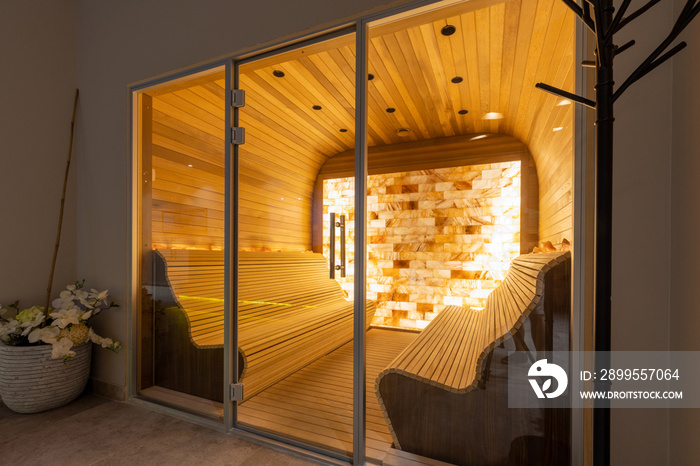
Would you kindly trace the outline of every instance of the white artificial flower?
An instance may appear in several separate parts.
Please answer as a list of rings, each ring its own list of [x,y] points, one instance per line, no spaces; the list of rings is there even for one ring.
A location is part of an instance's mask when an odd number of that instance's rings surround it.
[[[4,338],[9,335],[16,332],[19,327],[19,322],[16,320],[12,320],[12,321],[5,323],[0,322],[0,339]]]
[[[76,287],[75,285],[68,285],[66,290],[73,291],[77,288]]]
[[[91,289],[90,298],[95,300],[97,302],[102,301],[106,304],[107,304],[106,300],[108,296],[108,290],[105,290],[101,292],[95,289]]]
[[[71,309],[62,309],[49,315],[54,319],[51,325],[56,326],[62,329],[71,324],[80,324],[80,318],[83,313],[84,312],[77,308]]]
[[[81,300],[89,298],[88,297],[88,292],[87,292],[83,290],[77,290],[73,292],[76,297]]]
[[[81,304],[89,309],[91,309],[98,303],[94,302],[91,302],[84,298],[80,298],[80,302]]]
[[[7,309],[3,308],[1,304],[0,305],[0,316],[4,315],[7,311]]]
[[[56,327],[46,327],[39,329],[35,329],[29,334],[28,339],[29,343],[35,343],[40,340],[46,343],[50,343],[51,344],[56,343],[56,338],[61,331]]]
[[[91,316],[93,311],[91,310],[86,312],[85,312],[81,315],[80,319],[83,320],[88,320]]]
[[[71,357],[75,356],[75,352],[70,350],[74,343],[69,339],[64,337],[55,343],[53,343],[52,352],[52,359],[55,359],[67,357]]]
[[[25,329],[22,333],[22,336],[26,336],[32,329],[39,326],[43,323],[44,317],[43,312],[39,312],[33,321],[22,322],[21,327]]]
[[[121,344],[119,342],[115,342],[109,338],[104,338],[95,333],[91,328],[88,335],[88,337],[93,343],[98,344],[103,348],[108,348],[112,349],[116,351],[121,348]]]

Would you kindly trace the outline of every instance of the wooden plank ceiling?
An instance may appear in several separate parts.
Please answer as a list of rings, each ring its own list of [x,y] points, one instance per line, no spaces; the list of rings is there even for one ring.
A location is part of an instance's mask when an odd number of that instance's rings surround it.
[[[572,105],[559,105],[562,100],[533,88],[539,80],[567,90],[573,90],[574,17],[559,0],[473,0],[370,28],[368,99],[368,137],[370,147],[453,136],[498,133],[513,136],[527,144],[537,164],[540,181],[540,237],[557,238],[570,230]],[[246,90],[246,105],[240,113],[247,139],[241,150],[241,229],[250,224],[250,249],[310,249],[310,206],[317,174],[328,158],[354,147],[355,75],[354,35],[347,35],[248,63],[241,67],[240,87]],[[223,77],[220,73],[208,82],[198,82],[186,89],[175,88],[172,97],[154,95],[154,108],[165,126],[168,119],[192,120],[209,142],[221,143],[221,153],[215,154],[215,165],[223,166]],[[490,111],[504,115],[500,120],[483,119]],[[442,35],[443,27],[454,26],[454,34]],[[212,162],[197,147],[202,161]],[[164,101],[156,108],[155,98]]]

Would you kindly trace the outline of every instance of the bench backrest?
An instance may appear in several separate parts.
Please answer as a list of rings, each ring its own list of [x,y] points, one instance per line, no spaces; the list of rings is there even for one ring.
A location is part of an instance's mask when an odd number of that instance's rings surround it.
[[[275,252],[239,252],[238,300],[239,304],[239,329],[243,331],[261,319],[280,317],[291,313],[298,314],[312,311],[317,306],[344,301],[340,285],[334,280],[329,280],[328,265],[323,255],[312,253]],[[224,285],[224,251],[210,251],[159,249],[155,252],[163,261],[163,267],[167,268],[166,278],[176,300],[188,316],[192,342],[199,347],[219,346],[223,343]]]
[[[570,258],[570,252],[555,252],[551,253],[521,255],[514,259],[503,282],[488,297],[486,306],[480,311],[453,306],[448,306],[427,326],[420,336],[395,359],[377,378],[377,384],[387,373],[399,373],[438,386],[455,393],[464,393],[476,387],[481,375],[481,368],[486,355],[495,347],[518,330],[543,297],[545,274],[554,267]]]

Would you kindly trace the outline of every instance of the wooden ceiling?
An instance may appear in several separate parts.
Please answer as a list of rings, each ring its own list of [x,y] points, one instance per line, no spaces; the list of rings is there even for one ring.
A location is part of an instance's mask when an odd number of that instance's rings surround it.
[[[368,137],[370,147],[459,136],[469,138],[482,133],[498,133],[512,136],[526,144],[536,162],[540,186],[540,239],[559,240],[571,231],[572,105],[557,105],[562,101],[533,87],[539,81],[573,91],[574,17],[560,0],[473,0],[370,27],[368,98]],[[246,144],[240,147],[242,205],[249,213],[251,231],[264,225],[273,236],[284,232],[290,238],[299,237],[299,244],[310,244],[309,215],[314,186],[321,167],[329,158],[354,148],[355,76],[355,35],[346,35],[254,61],[241,66],[240,87],[246,90],[246,106],[240,111],[240,125],[246,127]],[[150,92],[164,128],[172,128],[157,143],[209,163],[212,156],[223,167],[224,79],[222,71]],[[181,134],[197,132],[187,137],[207,145],[185,150],[172,134]],[[482,119],[489,111],[503,114],[502,120]],[[451,36],[440,33],[447,24],[456,28]],[[276,77],[274,71],[283,72],[284,77]]]
[[[548,135],[544,130],[569,125],[571,107],[555,107],[560,100],[533,88],[539,80],[571,91],[573,86],[574,17],[561,2],[550,0],[512,0],[504,2],[482,0],[462,3],[370,29],[369,72],[374,76],[368,83],[369,145],[374,146],[484,132],[510,134],[533,147],[535,138]],[[355,69],[354,34],[249,63],[241,67],[241,87],[247,90],[247,107],[240,113],[248,132],[269,137],[290,149],[307,152],[310,158],[328,157],[354,147]],[[502,120],[483,120],[489,111],[504,115]],[[448,24],[457,30],[447,37],[440,32]],[[283,71],[284,77],[274,77],[273,71]],[[409,129],[402,136],[397,133],[399,128]]]

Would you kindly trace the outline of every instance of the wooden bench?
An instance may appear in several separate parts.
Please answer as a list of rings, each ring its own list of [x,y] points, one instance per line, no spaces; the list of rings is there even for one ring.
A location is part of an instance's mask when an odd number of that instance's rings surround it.
[[[245,400],[353,339],[353,302],[345,300],[338,282],[329,278],[327,261],[320,253],[239,252],[239,323],[239,378],[244,384]],[[224,254],[218,251],[155,250],[159,305],[156,327],[156,385],[221,402],[223,389],[224,295]],[[376,309],[374,302],[367,301],[367,322],[369,326]]]
[[[489,295],[486,306],[480,311],[451,306],[444,309],[425,329],[376,379],[375,389],[396,448],[419,455],[457,464],[502,464],[504,454],[507,462],[511,439],[527,431],[518,431],[526,422],[513,421],[517,410],[509,410],[507,396],[507,370],[504,377],[494,375],[485,386],[482,381],[487,375],[484,365],[491,365],[494,348],[517,332],[540,301],[544,300],[546,351],[553,348],[553,325],[555,318],[568,323],[570,304],[570,252],[521,255],[514,260],[502,284]],[[569,350],[567,339],[564,347],[559,350]],[[568,335],[569,330],[567,325],[563,327]],[[492,363],[501,363],[498,357]]]

